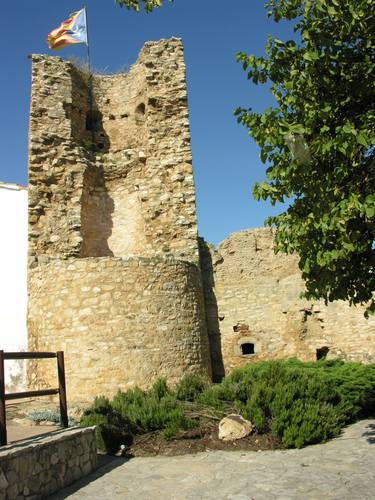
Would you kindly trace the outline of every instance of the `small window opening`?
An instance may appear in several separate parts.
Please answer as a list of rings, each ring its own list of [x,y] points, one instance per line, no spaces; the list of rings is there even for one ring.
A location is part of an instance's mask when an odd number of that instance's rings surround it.
[[[253,343],[247,342],[242,344],[241,344],[240,348],[241,350],[241,354],[243,355],[247,355],[254,354],[255,352],[255,344]]]
[[[316,352],[316,359],[319,360],[325,359],[329,351],[329,347],[325,346],[322,347],[317,349]]]
[[[140,103],[137,107],[136,109],[136,113],[139,114],[140,114],[144,115],[145,113],[145,105],[144,103]]]

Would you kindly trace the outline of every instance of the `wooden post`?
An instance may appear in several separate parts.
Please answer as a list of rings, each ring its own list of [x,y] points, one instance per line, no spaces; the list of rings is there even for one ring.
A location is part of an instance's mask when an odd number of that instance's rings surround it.
[[[5,396],[5,381],[4,358],[4,351],[0,349],[0,445],[7,445],[6,419]]]
[[[57,354],[58,376],[59,388],[60,414],[61,416],[61,421],[64,428],[68,427],[67,403],[66,396],[65,371],[64,364],[64,351],[58,351]]]

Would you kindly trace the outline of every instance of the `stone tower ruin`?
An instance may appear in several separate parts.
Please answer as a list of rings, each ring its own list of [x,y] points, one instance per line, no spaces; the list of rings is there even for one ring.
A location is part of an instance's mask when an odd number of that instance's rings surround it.
[[[99,394],[109,394],[138,385],[146,388],[160,375],[175,383],[186,372],[211,374],[199,259],[195,199],[182,41],[174,38],[145,44],[136,62],[127,73],[110,76],[89,76],[69,62],[43,55],[32,55],[32,87],[29,136],[29,348],[37,350],[50,351],[65,350],[70,395],[76,399],[86,399]],[[31,374],[34,386],[54,386],[55,368],[44,363],[36,363]]]
[[[254,361],[295,357],[305,360],[336,358],[375,363],[375,319],[364,320],[364,307],[353,308],[343,301],[327,305],[320,301],[310,302],[299,298],[304,286],[296,255],[275,255],[271,229],[252,229],[233,234],[215,248],[198,240],[183,49],[179,38],[147,43],[128,73],[109,76],[89,76],[69,62],[43,55],[32,55],[32,85],[29,144],[29,232],[28,321],[29,349],[43,351],[65,350],[69,398],[75,400],[88,400],[97,395],[107,395],[136,386],[148,387],[159,377],[165,377],[172,385],[186,373],[201,373],[219,380],[232,369]],[[29,371],[33,387],[55,387],[55,366],[44,361],[34,364]]]

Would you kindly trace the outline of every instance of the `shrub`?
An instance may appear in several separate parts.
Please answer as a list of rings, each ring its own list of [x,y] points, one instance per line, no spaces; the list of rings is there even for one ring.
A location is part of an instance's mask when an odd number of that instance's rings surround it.
[[[32,410],[25,416],[30,420],[31,420],[37,424],[39,424],[44,421],[49,421],[47,422],[56,423],[58,426],[60,423],[60,413],[56,410],[47,409],[44,409],[40,410]]]
[[[354,362],[346,363],[341,360],[323,360],[316,362],[303,363],[295,359],[291,359],[286,362],[287,366],[293,366],[303,368],[307,373],[318,372],[326,380],[331,381],[341,396],[341,402],[338,409],[346,423],[353,422],[356,418],[374,415],[375,411],[375,364],[367,365]]]
[[[237,394],[236,406],[243,416],[252,421],[259,431],[264,432],[271,430],[278,435],[285,446],[292,447],[300,447],[304,445],[323,441],[337,434],[340,428],[339,421],[339,415],[335,408],[341,399],[333,384],[323,378],[317,373],[307,373],[299,367],[293,367],[281,362],[268,362],[247,367],[241,374],[236,374]],[[230,376],[227,383],[231,383]]]
[[[161,430],[164,438],[169,439],[173,437],[182,429],[189,429],[195,425],[194,421],[186,417],[182,408],[178,403],[176,395],[170,392],[164,379],[158,379],[148,392],[137,388],[124,392],[119,391],[114,397],[112,401],[104,397],[97,397],[90,408],[84,412],[80,425],[85,426],[97,425],[96,438],[98,449],[111,453],[119,448],[120,444],[130,444],[134,435],[154,431]]]
[[[57,425],[62,425],[61,415],[60,414],[60,410],[54,409],[56,410],[48,409],[41,409],[39,410],[32,410],[26,414],[26,418],[34,422],[38,425],[43,422],[49,422],[53,423]],[[76,420],[69,416],[68,421],[69,426],[73,426],[77,424]]]
[[[197,399],[201,402],[222,410],[224,401],[231,401],[241,415],[253,422],[259,432],[271,431],[278,435],[284,445],[288,447],[301,447],[305,445],[324,441],[338,434],[343,425],[354,420],[360,416],[375,412],[375,366],[356,363],[345,363],[341,361],[324,361],[305,363],[293,359],[286,361],[271,361],[254,363],[233,371],[220,385],[208,387]]]
[[[165,380],[159,378],[149,391],[143,391],[138,388],[124,392],[118,392],[112,402],[112,407],[131,422],[138,433],[151,431],[169,429],[168,434],[171,438],[173,429],[177,430],[189,428],[192,424],[185,416],[182,407],[178,405],[176,395],[169,392]]]
[[[167,385],[166,379],[162,378],[158,378],[151,388],[151,392],[159,399],[160,399],[170,394],[170,392]]]
[[[224,410],[223,405],[221,395],[222,397],[222,388],[220,384],[216,384],[210,386],[199,395],[197,399],[197,402],[203,405],[209,406],[219,410]]]
[[[271,426],[271,431],[280,436],[283,444],[287,447],[300,448],[308,444],[312,444],[321,442],[338,435],[341,429],[340,420],[337,413],[332,405],[327,404],[320,402],[297,400],[291,409],[286,408],[278,414]]]
[[[207,378],[197,374],[186,374],[176,386],[176,395],[178,400],[191,401],[195,401],[198,397],[210,384]]]
[[[177,435],[181,429],[188,429],[196,425],[197,421],[187,418],[184,407],[204,406],[228,413],[234,409],[254,424],[258,432],[273,432],[286,447],[299,447],[324,441],[338,434],[344,425],[360,417],[375,414],[375,365],[321,360],[317,362],[304,363],[295,359],[284,361],[272,361],[253,363],[234,371],[219,384],[211,384],[197,375],[186,375],[176,387],[176,392],[169,391],[165,379],[158,379],[149,391],[144,391],[138,388],[124,392],[120,392],[110,401],[106,398],[96,398],[92,406],[83,416],[81,425],[97,425],[97,441],[99,449],[111,452],[131,440],[131,435],[160,430],[163,437],[169,439]]]
[[[99,450],[109,453],[115,452],[122,444],[131,445],[133,438],[132,434],[133,430],[130,421],[112,408],[108,399],[100,397],[96,398],[91,408],[85,411],[80,422],[80,426],[96,426],[96,443]]]

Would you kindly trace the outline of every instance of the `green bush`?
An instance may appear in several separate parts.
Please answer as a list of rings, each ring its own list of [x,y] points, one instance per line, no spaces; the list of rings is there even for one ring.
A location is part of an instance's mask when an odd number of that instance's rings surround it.
[[[252,365],[228,377],[227,384],[232,386],[236,395],[235,404],[240,413],[254,423],[259,432],[272,431],[278,435],[285,446],[292,447],[300,447],[307,444],[323,441],[332,436],[336,435],[339,429],[338,419],[334,410],[335,405],[339,403],[340,399],[332,384],[325,382],[317,375],[307,374],[299,368],[291,368],[280,362],[270,362]]]
[[[197,374],[186,374],[176,386],[176,395],[178,400],[189,401],[195,401],[198,397],[210,384],[207,378]]]
[[[375,414],[375,364],[367,365],[353,362],[347,363],[341,360],[325,360],[314,362],[303,363],[295,359],[291,359],[286,362],[286,366],[303,368],[307,373],[318,372],[323,379],[331,381],[341,396],[341,402],[338,409],[346,423],[352,422],[359,417],[364,417]]]
[[[138,388],[124,392],[119,391],[114,397],[112,401],[104,397],[97,397],[93,404],[83,415],[80,424],[86,426],[96,425],[96,439],[98,449],[111,453],[119,448],[120,444],[130,444],[133,435],[160,430],[165,439],[171,439],[182,429],[189,429],[196,424],[185,416],[183,408],[179,405],[175,394],[170,392],[164,379],[158,379],[149,391],[144,391]]]
[[[211,407],[220,410],[224,410],[223,405],[221,395],[222,397],[222,388],[220,384],[215,384],[210,386],[200,394],[197,398],[197,402],[203,405]]]
[[[222,410],[224,401],[231,402],[240,414],[251,421],[260,433],[271,431],[277,435],[286,447],[301,447],[309,444],[321,442],[337,435],[345,424],[373,412],[375,408],[375,366],[356,363],[345,363],[341,361],[324,361],[305,363],[293,359],[286,361],[271,361],[254,363],[233,371],[222,383],[208,388],[199,396],[197,401]]]
[[[171,393],[168,389],[165,380],[159,378],[149,391],[143,391],[138,388],[124,392],[118,392],[113,399],[112,403],[112,407],[131,422],[135,429],[140,433],[168,429],[167,435],[172,438],[173,430],[175,430],[174,435],[181,429],[186,429],[192,427],[192,422],[185,417],[183,409],[177,402],[176,395]]]
[[[177,386],[175,392],[170,391],[164,379],[157,380],[150,390],[144,391],[138,388],[117,394],[111,402],[105,398],[97,398],[92,406],[83,416],[81,425],[98,425],[97,440],[99,448],[111,452],[130,441],[132,435],[159,430],[166,440],[176,436],[181,429],[189,429],[199,422],[186,417],[186,407],[191,409],[205,407],[224,413],[236,411],[252,422],[260,433],[273,432],[286,447],[301,447],[309,444],[321,442],[337,435],[345,424],[364,416],[375,414],[375,366],[324,360],[306,363],[293,359],[285,361],[269,361],[253,363],[234,371],[219,384],[209,384],[198,375],[186,375]]]
[[[124,417],[112,408],[108,399],[100,397],[95,399],[92,407],[85,411],[79,424],[84,427],[89,426],[96,426],[96,443],[98,449],[107,453],[112,453],[119,449],[121,444],[130,445],[133,440],[133,428],[129,420]]]

